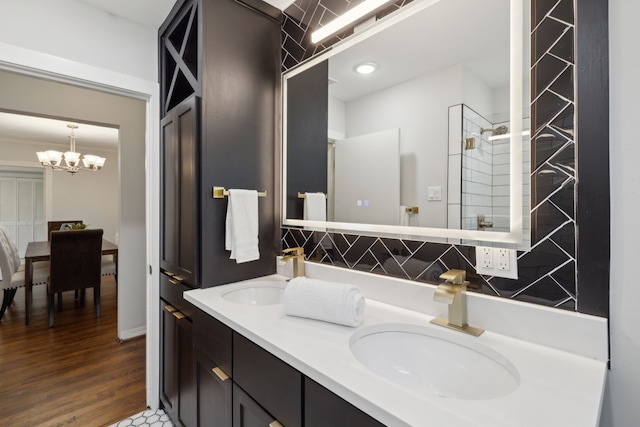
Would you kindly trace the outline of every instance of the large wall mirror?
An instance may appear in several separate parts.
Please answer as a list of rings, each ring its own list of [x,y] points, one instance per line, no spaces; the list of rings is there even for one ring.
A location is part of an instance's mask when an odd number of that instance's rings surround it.
[[[369,26],[283,74],[282,226],[453,243],[486,244],[522,249],[529,249],[529,157],[529,3],[517,0],[417,0]],[[327,206],[319,216],[312,203],[320,192]],[[364,63],[374,70],[368,74],[359,74],[357,68]]]

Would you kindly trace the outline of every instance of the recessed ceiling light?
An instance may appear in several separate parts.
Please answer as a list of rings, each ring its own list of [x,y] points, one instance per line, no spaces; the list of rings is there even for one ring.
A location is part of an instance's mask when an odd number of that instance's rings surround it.
[[[372,62],[368,62],[359,65],[355,67],[355,71],[360,74],[366,75],[367,74],[373,73],[377,68],[377,64],[376,64]]]

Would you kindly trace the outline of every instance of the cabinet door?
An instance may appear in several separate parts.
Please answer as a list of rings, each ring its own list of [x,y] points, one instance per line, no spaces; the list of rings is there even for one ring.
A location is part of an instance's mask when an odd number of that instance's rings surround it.
[[[274,418],[259,405],[247,394],[242,391],[235,383],[233,386],[233,427],[283,427]]]
[[[213,362],[201,351],[196,350],[196,372],[198,396],[198,412],[197,425],[200,427],[232,427],[232,379]]]
[[[177,419],[180,425],[186,427],[196,427],[196,413],[197,391],[195,375],[195,358],[193,348],[192,321],[181,312],[176,323],[176,329],[177,335],[176,339],[178,356],[177,355],[178,385],[178,398]]]
[[[192,342],[192,328],[190,319],[172,305],[161,299],[160,352],[160,396],[164,409],[176,425],[187,427],[195,427],[196,397],[197,390],[195,380],[195,363]]]
[[[238,333],[233,333],[233,380],[257,402],[271,414],[275,416],[285,427],[302,427],[302,375],[292,367]]]
[[[305,377],[305,399],[304,408],[305,427],[351,427],[355,426],[362,427],[384,427],[384,425],[333,393],[309,378]]]
[[[199,174],[197,164],[197,159],[199,148],[198,139],[198,97],[192,96],[174,108],[161,122],[161,210],[160,214],[161,226],[161,267],[191,286],[197,286],[198,256],[199,250],[198,223],[198,214]]]
[[[176,320],[173,313],[176,309],[163,300],[160,300],[160,307],[161,315],[160,322],[160,396],[164,408],[170,418],[175,419],[177,406],[178,386],[178,372],[176,368],[177,361],[176,342]]]

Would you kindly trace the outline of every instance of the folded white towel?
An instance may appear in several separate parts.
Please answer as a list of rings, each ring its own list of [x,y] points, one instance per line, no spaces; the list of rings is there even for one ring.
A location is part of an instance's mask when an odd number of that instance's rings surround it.
[[[231,250],[230,259],[235,259],[237,263],[243,263],[260,259],[258,244],[258,198],[257,191],[253,190],[247,190],[231,189],[229,192],[227,213],[225,227],[225,250]]]
[[[301,277],[290,280],[285,289],[283,301],[284,312],[288,315],[309,318],[354,327],[360,325],[364,314],[366,300],[355,285],[329,282]]]
[[[326,221],[326,196],[322,193],[305,193],[304,203],[303,210],[303,220],[322,221]]]

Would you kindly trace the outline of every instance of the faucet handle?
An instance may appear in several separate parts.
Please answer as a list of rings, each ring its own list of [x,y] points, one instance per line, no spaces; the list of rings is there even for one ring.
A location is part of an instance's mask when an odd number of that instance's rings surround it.
[[[440,279],[444,279],[445,281],[453,284],[460,285],[465,281],[466,275],[466,271],[458,269],[452,269],[440,275]]]
[[[282,252],[283,254],[292,253],[293,253],[294,256],[304,256],[304,248],[300,247],[292,247],[294,248],[283,249]]]

